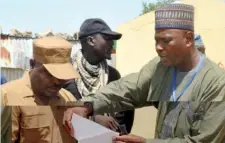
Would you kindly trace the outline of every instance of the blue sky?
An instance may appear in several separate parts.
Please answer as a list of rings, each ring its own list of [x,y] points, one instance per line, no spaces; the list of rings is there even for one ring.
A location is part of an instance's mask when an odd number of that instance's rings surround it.
[[[43,32],[50,28],[55,32],[63,32],[71,34],[79,30],[79,28],[83,21],[87,18],[94,17],[98,17],[104,19],[109,25],[113,30],[118,25],[132,19],[136,17],[141,13],[142,9],[142,0],[3,0],[1,3],[0,14],[1,12],[0,24],[2,27],[4,33],[8,33],[10,28],[16,28],[21,31],[32,31],[33,33],[38,32]],[[155,0],[143,0],[149,2],[155,2]]]
[[[139,16],[142,10],[142,1],[153,2],[157,0],[2,0],[0,5],[0,11],[1,15],[0,22],[0,26],[2,26],[4,33],[8,33],[10,28],[16,28],[21,31],[32,31],[33,33],[38,32],[43,32],[51,28],[55,32],[63,32],[71,34],[79,30],[79,28],[83,21],[87,18],[94,17],[98,17],[104,19],[109,25],[113,30],[118,25]]]

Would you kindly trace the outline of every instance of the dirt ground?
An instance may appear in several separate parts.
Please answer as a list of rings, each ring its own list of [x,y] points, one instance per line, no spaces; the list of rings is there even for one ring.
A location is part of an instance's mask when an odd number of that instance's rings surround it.
[[[145,108],[136,109],[135,112],[135,117],[133,127],[131,133],[136,135],[141,136],[145,138],[154,138],[155,126],[156,122],[157,110],[153,107],[143,107]]]

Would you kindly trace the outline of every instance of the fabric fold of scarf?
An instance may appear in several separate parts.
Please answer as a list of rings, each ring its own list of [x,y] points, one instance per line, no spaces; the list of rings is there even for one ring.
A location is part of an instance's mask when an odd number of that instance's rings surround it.
[[[78,73],[80,74],[80,78],[74,80],[77,85],[77,87],[81,95],[81,96],[85,96],[89,94],[90,93],[96,93],[97,89],[98,90],[103,86],[105,86],[108,82],[108,65],[106,60],[103,61],[97,65],[91,65],[84,57],[81,51],[80,49],[72,58],[72,62],[73,66]]]

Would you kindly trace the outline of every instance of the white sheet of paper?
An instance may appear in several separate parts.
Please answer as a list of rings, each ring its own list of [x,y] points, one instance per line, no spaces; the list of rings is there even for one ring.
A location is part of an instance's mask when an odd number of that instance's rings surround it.
[[[75,114],[73,114],[72,120],[72,124],[75,131],[75,137],[78,141],[80,143],[112,143],[112,138],[116,136],[119,136],[119,133],[113,131],[92,121]]]

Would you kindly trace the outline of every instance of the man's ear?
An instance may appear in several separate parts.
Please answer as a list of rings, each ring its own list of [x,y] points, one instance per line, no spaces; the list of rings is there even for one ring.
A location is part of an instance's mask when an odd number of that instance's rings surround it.
[[[90,46],[94,46],[94,44],[95,40],[93,36],[88,36],[87,38],[87,42]]]
[[[30,69],[34,69],[35,65],[35,60],[34,59],[30,59]]]
[[[187,31],[185,35],[185,40],[187,47],[195,46],[194,45],[194,33],[191,31]]]

